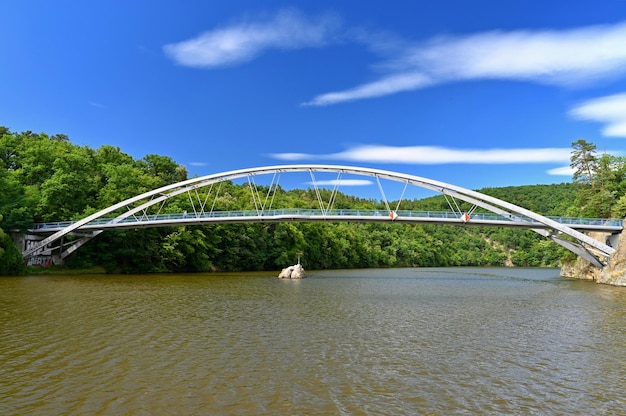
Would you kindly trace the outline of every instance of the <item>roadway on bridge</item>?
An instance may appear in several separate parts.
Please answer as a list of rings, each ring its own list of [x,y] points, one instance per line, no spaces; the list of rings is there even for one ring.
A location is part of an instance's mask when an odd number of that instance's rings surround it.
[[[323,211],[314,209],[274,209],[261,212],[256,210],[218,211],[206,213],[184,213],[141,216],[133,216],[118,220],[111,218],[100,218],[82,226],[77,230],[94,230],[192,225],[219,223],[252,222],[388,222],[486,226],[539,229],[551,229],[546,225],[528,218],[508,218],[502,215],[487,213],[475,213],[467,218],[452,212],[426,211],[407,211],[403,210],[389,214],[380,210],[356,210],[352,209]],[[619,232],[623,230],[622,220],[611,219],[561,217],[546,217],[580,231]],[[52,222],[36,224],[28,231],[35,234],[47,234],[56,232],[73,224],[75,222]]]

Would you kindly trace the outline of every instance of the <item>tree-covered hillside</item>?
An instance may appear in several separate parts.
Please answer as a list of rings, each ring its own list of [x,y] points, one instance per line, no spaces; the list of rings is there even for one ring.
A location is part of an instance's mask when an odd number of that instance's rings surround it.
[[[560,247],[530,231],[484,227],[470,227],[359,223],[249,223],[106,231],[67,258],[67,267],[103,266],[110,272],[139,272],[237,270],[276,270],[293,263],[300,253],[305,267],[309,269],[422,266],[556,266],[564,252]],[[186,169],[167,156],[151,154],[137,160],[116,147],[106,145],[96,149],[72,144],[67,136],[12,132],[0,126],[0,228],[4,230],[23,229],[36,222],[77,219],[143,192],[187,179]],[[578,205],[584,193],[592,184],[577,182],[568,184],[491,188],[480,191],[546,215],[594,212]],[[224,183],[216,203],[216,209],[253,209],[248,186]],[[274,206],[318,208],[317,196],[312,189],[279,190],[275,196]],[[384,208],[379,201],[338,194],[334,208]],[[447,202],[440,196],[403,202],[402,209],[448,210]],[[194,210],[188,198],[182,197],[168,203],[166,210],[177,213]],[[0,262],[4,253],[14,259],[15,251],[6,235],[0,234]],[[619,207],[620,195],[615,194],[615,205]],[[14,268],[7,272],[0,266],[0,273],[15,273]],[[609,186],[605,179],[603,189]]]

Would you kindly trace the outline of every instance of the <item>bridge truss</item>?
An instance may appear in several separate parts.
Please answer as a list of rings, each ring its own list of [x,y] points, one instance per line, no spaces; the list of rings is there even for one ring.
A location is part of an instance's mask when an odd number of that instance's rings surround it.
[[[409,187],[423,188],[444,195],[453,216],[448,223],[461,225],[471,223],[478,207],[498,215],[498,221],[480,222],[485,225],[508,226],[525,226],[582,257],[598,267],[603,267],[615,250],[611,247],[586,235],[570,226],[494,197],[443,182],[406,174],[369,168],[348,166],[298,164],[250,168],[219,173],[191,179],[159,188],[128,199],[65,226],[27,248],[23,253],[25,258],[36,256],[52,245],[57,244],[63,259],[106,229],[129,227],[199,224],[211,222],[278,221],[408,221],[399,215],[402,202]],[[307,185],[313,188],[319,204],[319,210],[310,215],[293,215],[279,214],[273,205],[281,177],[296,172],[305,173],[310,179]],[[366,177],[369,184],[377,183],[386,212],[382,215],[356,216],[337,215],[334,205],[341,184],[350,184],[357,176],[361,184]],[[238,180],[247,183],[254,208],[251,215],[234,216],[221,214],[215,209],[223,182]],[[174,198],[185,193],[193,209],[174,221],[158,221],[159,214],[166,211],[166,204]],[[390,206],[381,180],[397,183],[403,189],[400,198],[394,201],[395,207]],[[319,180],[322,175],[332,175],[330,180]],[[64,242],[64,238],[69,235],[74,236],[74,240]],[[258,184],[261,178],[266,181],[263,186]],[[33,232],[46,232],[41,229]]]

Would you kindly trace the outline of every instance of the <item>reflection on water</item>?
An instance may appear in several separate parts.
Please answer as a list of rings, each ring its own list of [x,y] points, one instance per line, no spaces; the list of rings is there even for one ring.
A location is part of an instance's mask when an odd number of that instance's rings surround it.
[[[310,272],[311,277],[301,281],[285,281],[268,274],[237,274],[0,278],[0,415],[39,414],[388,414],[625,414],[626,365],[624,361],[626,289],[560,279],[555,269],[404,269]]]

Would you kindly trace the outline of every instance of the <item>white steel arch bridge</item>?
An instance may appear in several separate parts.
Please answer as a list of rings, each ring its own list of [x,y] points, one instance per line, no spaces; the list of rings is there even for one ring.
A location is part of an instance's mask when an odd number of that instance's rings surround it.
[[[194,178],[146,192],[118,203],[75,222],[36,224],[28,233],[41,236],[39,240],[22,248],[25,259],[59,249],[60,257],[64,258],[107,229],[173,226],[236,222],[307,221],[397,222],[529,228],[584,258],[597,267],[603,267],[615,249],[587,235],[583,231],[596,231],[611,234],[622,233],[622,222],[617,220],[546,217],[502,200],[454,185],[408,174],[362,167],[329,165],[298,164],[247,168]],[[341,184],[353,184],[355,180],[378,185],[381,199],[385,206],[384,210],[346,210],[333,207]],[[304,209],[274,206],[275,196],[281,180],[293,174],[307,175],[309,187],[313,188],[319,204],[319,209]],[[215,210],[215,203],[219,197],[221,184],[237,180],[247,182],[254,209],[231,211]],[[407,189],[416,187],[443,194],[450,210],[445,212],[411,211],[401,209]],[[165,214],[168,201],[185,194],[192,209],[183,213]],[[403,191],[392,207],[386,196],[383,182],[396,184]],[[331,175],[329,180],[320,180],[323,175]],[[260,185],[261,177],[267,185]],[[74,239],[65,241],[70,234]]]

